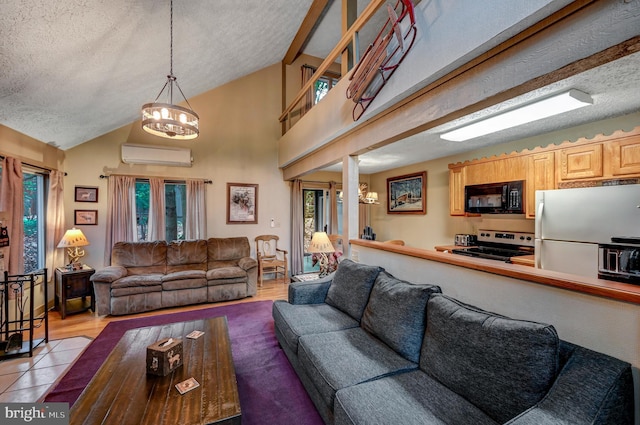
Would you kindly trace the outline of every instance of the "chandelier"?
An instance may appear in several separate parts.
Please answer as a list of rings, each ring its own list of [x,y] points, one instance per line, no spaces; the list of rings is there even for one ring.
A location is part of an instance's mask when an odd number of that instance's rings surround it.
[[[199,117],[191,108],[191,106],[179,86],[176,78],[173,74],[173,0],[170,0],[170,71],[165,84],[153,103],[144,104],[142,108],[142,127],[148,133],[167,138],[183,140],[195,139],[199,134]],[[173,104],[173,96],[174,84],[189,108],[178,106]],[[159,103],[158,99],[166,92],[168,103]]]

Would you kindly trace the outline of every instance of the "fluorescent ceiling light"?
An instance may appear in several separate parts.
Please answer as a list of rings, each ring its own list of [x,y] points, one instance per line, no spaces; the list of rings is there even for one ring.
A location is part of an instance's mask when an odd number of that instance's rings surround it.
[[[593,101],[590,95],[575,89],[571,89],[570,91],[549,97],[488,118],[473,123],[443,134],[440,137],[447,140],[460,142],[509,128],[515,127],[524,124],[580,108],[585,106],[592,105]]]

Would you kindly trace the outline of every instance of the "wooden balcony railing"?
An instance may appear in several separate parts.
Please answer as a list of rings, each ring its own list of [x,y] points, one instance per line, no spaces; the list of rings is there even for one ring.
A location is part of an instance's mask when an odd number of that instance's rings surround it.
[[[289,105],[283,112],[278,120],[283,124],[283,132],[286,132],[291,126],[291,119],[297,110],[298,105],[305,99],[306,93],[312,90],[317,80],[323,76],[328,71],[330,67],[350,44],[356,45],[355,41],[357,34],[387,0],[372,0],[342,37],[339,42],[320,65],[312,77],[301,89]]]

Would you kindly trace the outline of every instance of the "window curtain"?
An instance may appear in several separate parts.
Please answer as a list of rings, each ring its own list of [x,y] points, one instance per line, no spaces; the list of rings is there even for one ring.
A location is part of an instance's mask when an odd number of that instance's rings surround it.
[[[163,179],[155,178],[149,178],[150,191],[149,198],[148,239],[149,241],[166,240],[165,214],[165,188]]]
[[[186,180],[186,220],[185,239],[206,239],[207,235],[206,222],[205,185],[204,180]]]
[[[3,222],[3,227],[7,227],[10,240],[10,245],[8,251],[8,259],[6,254],[4,260],[6,270],[11,274],[24,274],[24,227],[23,223],[24,211],[24,197],[22,164],[20,160],[10,157],[5,157],[2,161],[2,170],[0,190],[0,211],[2,211],[6,222]]]
[[[65,231],[63,190],[64,188],[64,173],[59,171],[50,171],[49,178],[49,185],[47,199],[46,224],[46,266],[48,270],[48,276],[50,280],[53,280],[55,268],[65,264],[65,249],[57,249],[57,245],[64,235]]]
[[[313,107],[314,97],[314,87],[311,87],[307,92],[303,100],[303,104],[301,108],[301,116],[305,114]],[[315,73],[315,69],[307,65],[303,65],[301,68],[302,75],[301,82],[301,87],[303,87],[311,80],[314,73]]]
[[[107,198],[107,225],[105,241],[105,250],[104,265],[111,265],[111,252],[113,244],[120,241],[135,241],[137,237],[135,214],[135,178],[128,176],[111,176],[109,180]]]
[[[291,232],[292,237],[291,244],[291,275],[294,276],[303,273],[304,247],[304,228],[303,221],[304,217],[303,208],[303,197],[302,180],[294,180],[292,185],[291,208],[291,221],[292,225]]]
[[[330,210],[329,233],[332,234],[338,234],[338,223],[337,192],[337,183],[333,181],[329,181],[329,190]]]

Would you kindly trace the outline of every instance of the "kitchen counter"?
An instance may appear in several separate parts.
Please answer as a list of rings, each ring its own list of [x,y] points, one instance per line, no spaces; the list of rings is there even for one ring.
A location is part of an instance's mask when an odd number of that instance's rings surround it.
[[[518,256],[510,258],[511,263],[533,267],[535,266],[535,255],[525,255],[523,256]],[[447,245],[442,246],[435,246],[436,251],[441,252],[450,253],[452,249],[459,249],[470,248],[473,246],[465,246]]]
[[[423,259],[445,263],[467,268],[524,280],[540,284],[552,286],[582,293],[633,303],[640,304],[640,285],[635,285],[587,277],[534,268],[529,265],[525,265],[471,257],[460,255],[452,255],[444,251],[455,248],[455,246],[437,246],[443,251],[436,251],[406,246],[386,244],[382,242],[357,239],[353,239],[349,241],[352,245],[367,247]],[[530,262],[533,256],[526,256]]]

